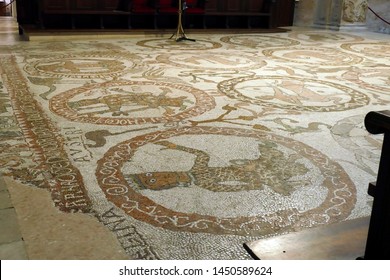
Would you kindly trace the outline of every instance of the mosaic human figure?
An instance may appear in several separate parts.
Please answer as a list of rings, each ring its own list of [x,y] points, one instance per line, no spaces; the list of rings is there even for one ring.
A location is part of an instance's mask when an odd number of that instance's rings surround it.
[[[104,64],[107,62],[101,61],[87,61],[85,60],[76,62],[71,60],[63,60],[65,61],[60,61],[53,63],[52,63],[46,65],[42,65],[39,67],[41,71],[51,72],[68,73],[81,73],[84,71],[93,69],[98,70],[103,70],[107,69],[107,65]]]
[[[113,117],[122,115],[127,116],[132,112],[143,111],[149,109],[163,108],[164,110],[163,114],[168,116],[175,113],[175,109],[184,110],[187,108],[186,102],[189,102],[185,96],[171,97],[166,95],[172,91],[168,88],[162,88],[163,92],[158,95],[149,92],[131,93],[119,88],[112,89],[112,90],[119,93],[112,93],[107,90],[103,96],[95,98],[87,98],[69,102],[69,106],[73,109],[78,111],[81,114],[89,114],[93,112],[93,114],[98,114],[111,113]],[[132,107],[132,109],[123,110],[124,106]],[[83,113],[84,110],[87,113]]]

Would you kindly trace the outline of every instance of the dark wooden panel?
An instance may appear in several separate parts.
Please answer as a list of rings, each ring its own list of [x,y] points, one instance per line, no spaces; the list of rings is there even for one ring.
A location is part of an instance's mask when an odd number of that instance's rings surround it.
[[[219,9],[219,0],[207,0],[206,3],[205,8],[206,12],[217,12]]]
[[[263,0],[252,0],[250,1],[245,1],[245,10],[249,12],[261,12],[263,9]]]
[[[70,9],[70,0],[44,0],[42,1],[43,6],[43,10],[66,10]]]
[[[264,0],[207,0],[206,3],[206,12],[233,13],[237,13],[254,12],[258,12],[262,11],[263,7]]]
[[[6,14],[6,5],[5,1],[0,1],[0,16],[5,16]]]
[[[97,10],[110,11],[114,10],[117,6],[118,0],[42,0],[42,9],[45,11],[59,11],[64,10],[62,11],[73,10]]]
[[[98,0],[72,0],[71,7],[72,9],[81,10],[98,10]]]
[[[104,10],[108,10],[110,11],[114,10],[117,6],[118,2],[118,0],[99,0],[99,5],[100,9]]]
[[[228,27],[245,28],[251,28],[255,27],[266,28],[272,28],[282,26],[292,25],[294,10],[294,0],[206,0],[206,7],[203,22],[212,23],[209,25],[204,23],[202,27],[230,28]],[[73,20],[77,18],[81,22],[90,20],[87,16],[94,15],[100,18],[100,27],[109,16],[118,17],[121,15],[113,12],[117,5],[117,0],[22,0],[18,0],[18,19],[20,23],[25,22],[32,22],[32,15],[38,15],[38,20],[33,21],[43,27],[46,20],[55,18],[54,15],[67,16]],[[50,27],[55,29],[55,24]],[[29,7],[33,5],[34,9]],[[142,26],[137,27],[142,28]]]
[[[295,4],[295,0],[277,0],[275,4],[274,11],[274,18],[276,26],[291,26],[293,25],[294,15]]]
[[[224,12],[238,12],[243,11],[242,4],[246,2],[247,1],[239,0],[226,0],[224,1],[223,2],[223,6],[222,8]]]
[[[16,1],[17,13],[17,19],[19,24],[37,24],[38,21],[39,23],[39,9],[40,1],[36,0],[18,0]]]

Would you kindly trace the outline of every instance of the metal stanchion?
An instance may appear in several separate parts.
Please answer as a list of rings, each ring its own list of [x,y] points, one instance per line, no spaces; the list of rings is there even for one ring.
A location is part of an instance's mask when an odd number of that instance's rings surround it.
[[[186,3],[185,1],[183,6],[182,1],[183,0],[178,0],[178,23],[176,32],[170,37],[170,39],[175,38],[176,43],[177,42],[185,40],[191,41],[195,42],[196,40],[188,38],[185,33],[183,26],[182,20],[183,16],[183,11],[187,8]]]

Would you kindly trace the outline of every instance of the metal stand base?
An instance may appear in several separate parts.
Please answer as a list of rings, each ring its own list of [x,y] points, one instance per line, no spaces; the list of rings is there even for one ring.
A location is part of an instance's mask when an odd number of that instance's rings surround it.
[[[189,41],[195,42],[196,40],[188,38],[185,33],[182,22],[183,10],[182,6],[182,2],[183,1],[179,0],[178,11],[178,24],[176,32],[171,35],[170,39],[175,38],[175,41],[178,42],[186,40]]]

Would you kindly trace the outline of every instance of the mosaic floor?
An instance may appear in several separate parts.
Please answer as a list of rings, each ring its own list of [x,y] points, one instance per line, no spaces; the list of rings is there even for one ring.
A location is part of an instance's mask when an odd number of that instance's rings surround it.
[[[242,243],[265,237],[369,215],[371,198],[367,195],[368,182],[375,181],[381,146],[382,137],[369,135],[365,130],[363,120],[368,111],[389,109],[390,93],[390,37],[316,30],[295,30],[285,33],[261,34],[194,34],[195,42],[174,42],[169,36],[116,39],[20,42],[12,46],[0,46],[0,172],[32,188],[47,189],[56,207],[65,213],[81,212],[91,215],[112,232],[130,258],[151,259],[249,259]]]

